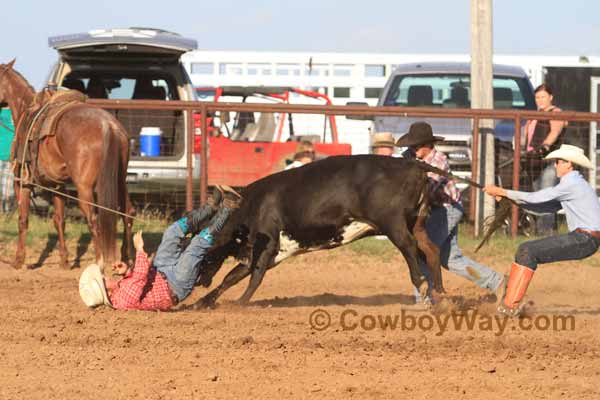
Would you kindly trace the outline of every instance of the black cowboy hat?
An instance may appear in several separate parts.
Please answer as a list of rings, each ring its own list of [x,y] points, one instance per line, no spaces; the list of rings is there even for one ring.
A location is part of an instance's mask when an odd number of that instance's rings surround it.
[[[425,122],[416,122],[411,125],[408,132],[397,140],[396,146],[401,147],[416,147],[422,145],[433,143],[438,141],[442,141],[445,139],[442,137],[433,135],[432,129],[431,125]]]

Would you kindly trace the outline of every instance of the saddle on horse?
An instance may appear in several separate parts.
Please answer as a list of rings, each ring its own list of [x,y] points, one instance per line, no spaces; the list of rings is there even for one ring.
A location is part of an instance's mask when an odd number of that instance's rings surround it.
[[[46,89],[36,94],[26,111],[17,122],[15,129],[15,137],[11,153],[11,159],[14,163],[15,168],[14,175],[21,178],[24,185],[34,182],[39,184],[43,180],[53,179],[45,175],[38,163],[38,159],[40,144],[45,138],[56,135],[56,128],[62,116],[72,108],[86,102],[86,96],[77,90],[69,90],[53,91]]]

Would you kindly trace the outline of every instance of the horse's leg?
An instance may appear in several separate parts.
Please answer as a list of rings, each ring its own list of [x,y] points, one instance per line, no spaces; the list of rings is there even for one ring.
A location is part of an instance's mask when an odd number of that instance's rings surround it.
[[[121,210],[126,214],[131,216],[135,215],[135,210],[132,204],[128,191],[126,180],[129,156],[129,149],[128,142],[126,139],[121,146],[121,166],[119,175],[120,183],[119,187],[121,203]],[[121,251],[121,260],[127,262],[133,265],[133,260],[135,256],[133,249],[132,232],[133,218],[129,217],[123,217],[124,230]],[[126,132],[123,137],[127,137]]]
[[[58,195],[53,195],[53,202],[55,210],[53,220],[55,228],[58,234],[59,249],[61,260],[61,266],[65,269],[69,269],[68,260],[68,253],[66,247],[64,235],[65,227],[65,220],[64,216],[65,210],[65,202],[64,198]]]
[[[99,243],[98,230],[97,215],[92,206],[87,203],[94,203],[92,187],[80,185],[76,186],[79,199],[84,201],[79,201],[79,206],[86,219],[88,227],[90,231],[95,252],[95,256],[96,262],[99,266],[103,267],[103,262],[101,250],[101,244]]]
[[[121,250],[121,260],[123,261],[132,263],[134,256],[133,251],[132,232],[133,218],[124,215],[123,219],[124,229],[122,245]],[[125,192],[125,207],[122,208],[124,213],[128,215],[133,215],[135,211],[131,203],[129,196],[127,192]]]
[[[17,252],[13,266],[17,269],[22,268],[25,258],[25,243],[28,225],[28,217],[30,205],[30,201],[31,189],[24,187],[19,190],[19,199],[18,208],[19,212],[18,223],[18,235]]]

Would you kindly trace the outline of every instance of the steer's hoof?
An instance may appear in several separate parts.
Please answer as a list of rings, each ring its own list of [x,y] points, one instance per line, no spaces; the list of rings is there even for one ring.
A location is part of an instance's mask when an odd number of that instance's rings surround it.
[[[437,304],[441,302],[446,298],[445,293],[444,291],[432,290],[431,295],[429,298],[432,304]]]
[[[212,299],[205,297],[204,297],[194,305],[194,309],[199,310],[211,309],[215,309],[217,307],[216,302]]]

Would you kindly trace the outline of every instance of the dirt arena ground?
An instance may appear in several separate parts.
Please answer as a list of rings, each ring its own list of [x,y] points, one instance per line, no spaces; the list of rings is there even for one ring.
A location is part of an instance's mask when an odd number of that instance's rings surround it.
[[[420,311],[411,305],[411,290],[404,260],[384,241],[297,257],[269,273],[250,306],[241,307],[230,302],[242,293],[242,285],[227,293],[218,309],[197,311],[184,308],[199,299],[207,291],[201,288],[176,312],[120,312],[103,308],[87,310],[78,297],[77,282],[81,269],[66,271],[57,268],[57,253],[52,251],[39,269],[17,271],[0,262],[0,399],[174,399],[305,398],[516,399],[600,399],[600,255],[583,262],[543,266],[536,274],[528,295],[535,301],[524,327],[513,320],[502,328],[494,318],[484,292],[454,276],[443,275],[452,302],[445,302],[436,313]],[[501,271],[506,271],[514,248],[488,248],[478,259]],[[462,316],[475,316],[473,329],[453,324]],[[557,316],[575,325],[553,328]],[[4,259],[13,255],[14,245],[5,245],[2,250]],[[465,252],[471,254],[472,246],[464,245]],[[92,256],[84,253],[82,265]],[[388,323],[396,318],[395,329]]]

